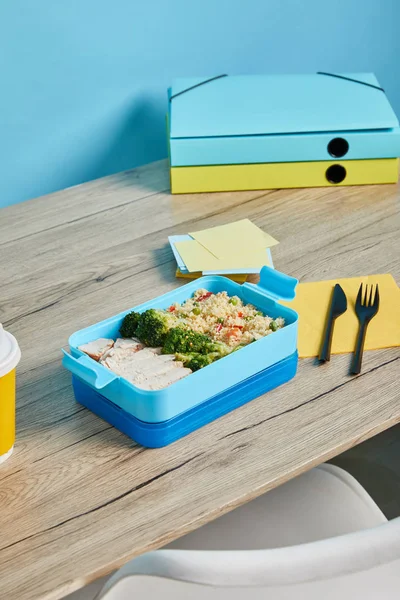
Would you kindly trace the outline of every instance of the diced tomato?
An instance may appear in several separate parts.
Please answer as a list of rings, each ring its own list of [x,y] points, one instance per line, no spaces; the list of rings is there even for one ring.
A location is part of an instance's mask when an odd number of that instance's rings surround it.
[[[174,312],[176,309],[177,308],[173,305],[171,305],[168,309],[169,312]]]
[[[242,312],[238,312],[238,317],[241,318],[243,317],[243,313]]]
[[[238,337],[238,336],[240,332],[237,328],[232,328],[227,334],[228,339],[232,337]]]
[[[217,324],[216,327],[216,332],[220,332],[222,328],[222,324]]]
[[[204,294],[197,298],[197,301],[202,301],[210,297],[213,294],[210,292],[208,292]]]

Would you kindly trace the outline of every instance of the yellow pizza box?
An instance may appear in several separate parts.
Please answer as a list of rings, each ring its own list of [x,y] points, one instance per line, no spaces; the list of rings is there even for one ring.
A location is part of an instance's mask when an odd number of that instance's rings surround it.
[[[333,161],[298,162],[249,164],[219,165],[171,167],[170,171],[171,179],[171,190],[173,194],[186,193],[211,192],[254,190],[289,188],[325,187],[396,183],[399,175],[399,166],[397,158],[384,159]]]

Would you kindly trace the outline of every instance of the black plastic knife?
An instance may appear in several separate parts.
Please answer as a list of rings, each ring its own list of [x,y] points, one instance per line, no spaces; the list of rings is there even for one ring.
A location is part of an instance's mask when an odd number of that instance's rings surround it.
[[[327,318],[323,339],[321,350],[319,356],[319,361],[330,361],[331,348],[334,324],[335,320],[347,310],[347,299],[342,287],[338,284],[336,284],[333,291],[330,307]]]

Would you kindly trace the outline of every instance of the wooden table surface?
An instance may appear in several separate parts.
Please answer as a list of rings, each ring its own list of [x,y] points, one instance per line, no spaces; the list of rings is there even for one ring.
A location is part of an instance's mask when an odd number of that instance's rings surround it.
[[[281,241],[273,251],[276,268],[305,281],[391,272],[400,283],[399,188],[395,185],[171,196],[165,161],[92,182],[0,211],[0,321],[19,339],[23,356],[18,373],[17,441],[13,457],[0,468],[0,600],[57,599],[117,567],[138,554],[157,548],[400,421],[399,381],[400,349],[366,352],[361,377],[348,377],[349,356],[335,356],[328,366],[317,366],[314,360],[301,360],[297,378],[166,448],[146,451],[74,401],[69,374],[61,366],[61,349],[71,333],[183,284],[174,277],[175,263],[166,236],[248,217]]]

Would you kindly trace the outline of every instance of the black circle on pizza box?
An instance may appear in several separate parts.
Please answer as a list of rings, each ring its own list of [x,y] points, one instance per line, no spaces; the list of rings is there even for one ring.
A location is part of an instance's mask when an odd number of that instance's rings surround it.
[[[342,157],[346,155],[349,149],[349,144],[346,139],[339,137],[332,139],[328,144],[327,148],[329,154],[333,157],[338,158]]]
[[[329,167],[326,171],[326,178],[330,183],[335,184],[341,183],[345,179],[346,175],[346,170],[342,165],[338,164],[334,164]]]

